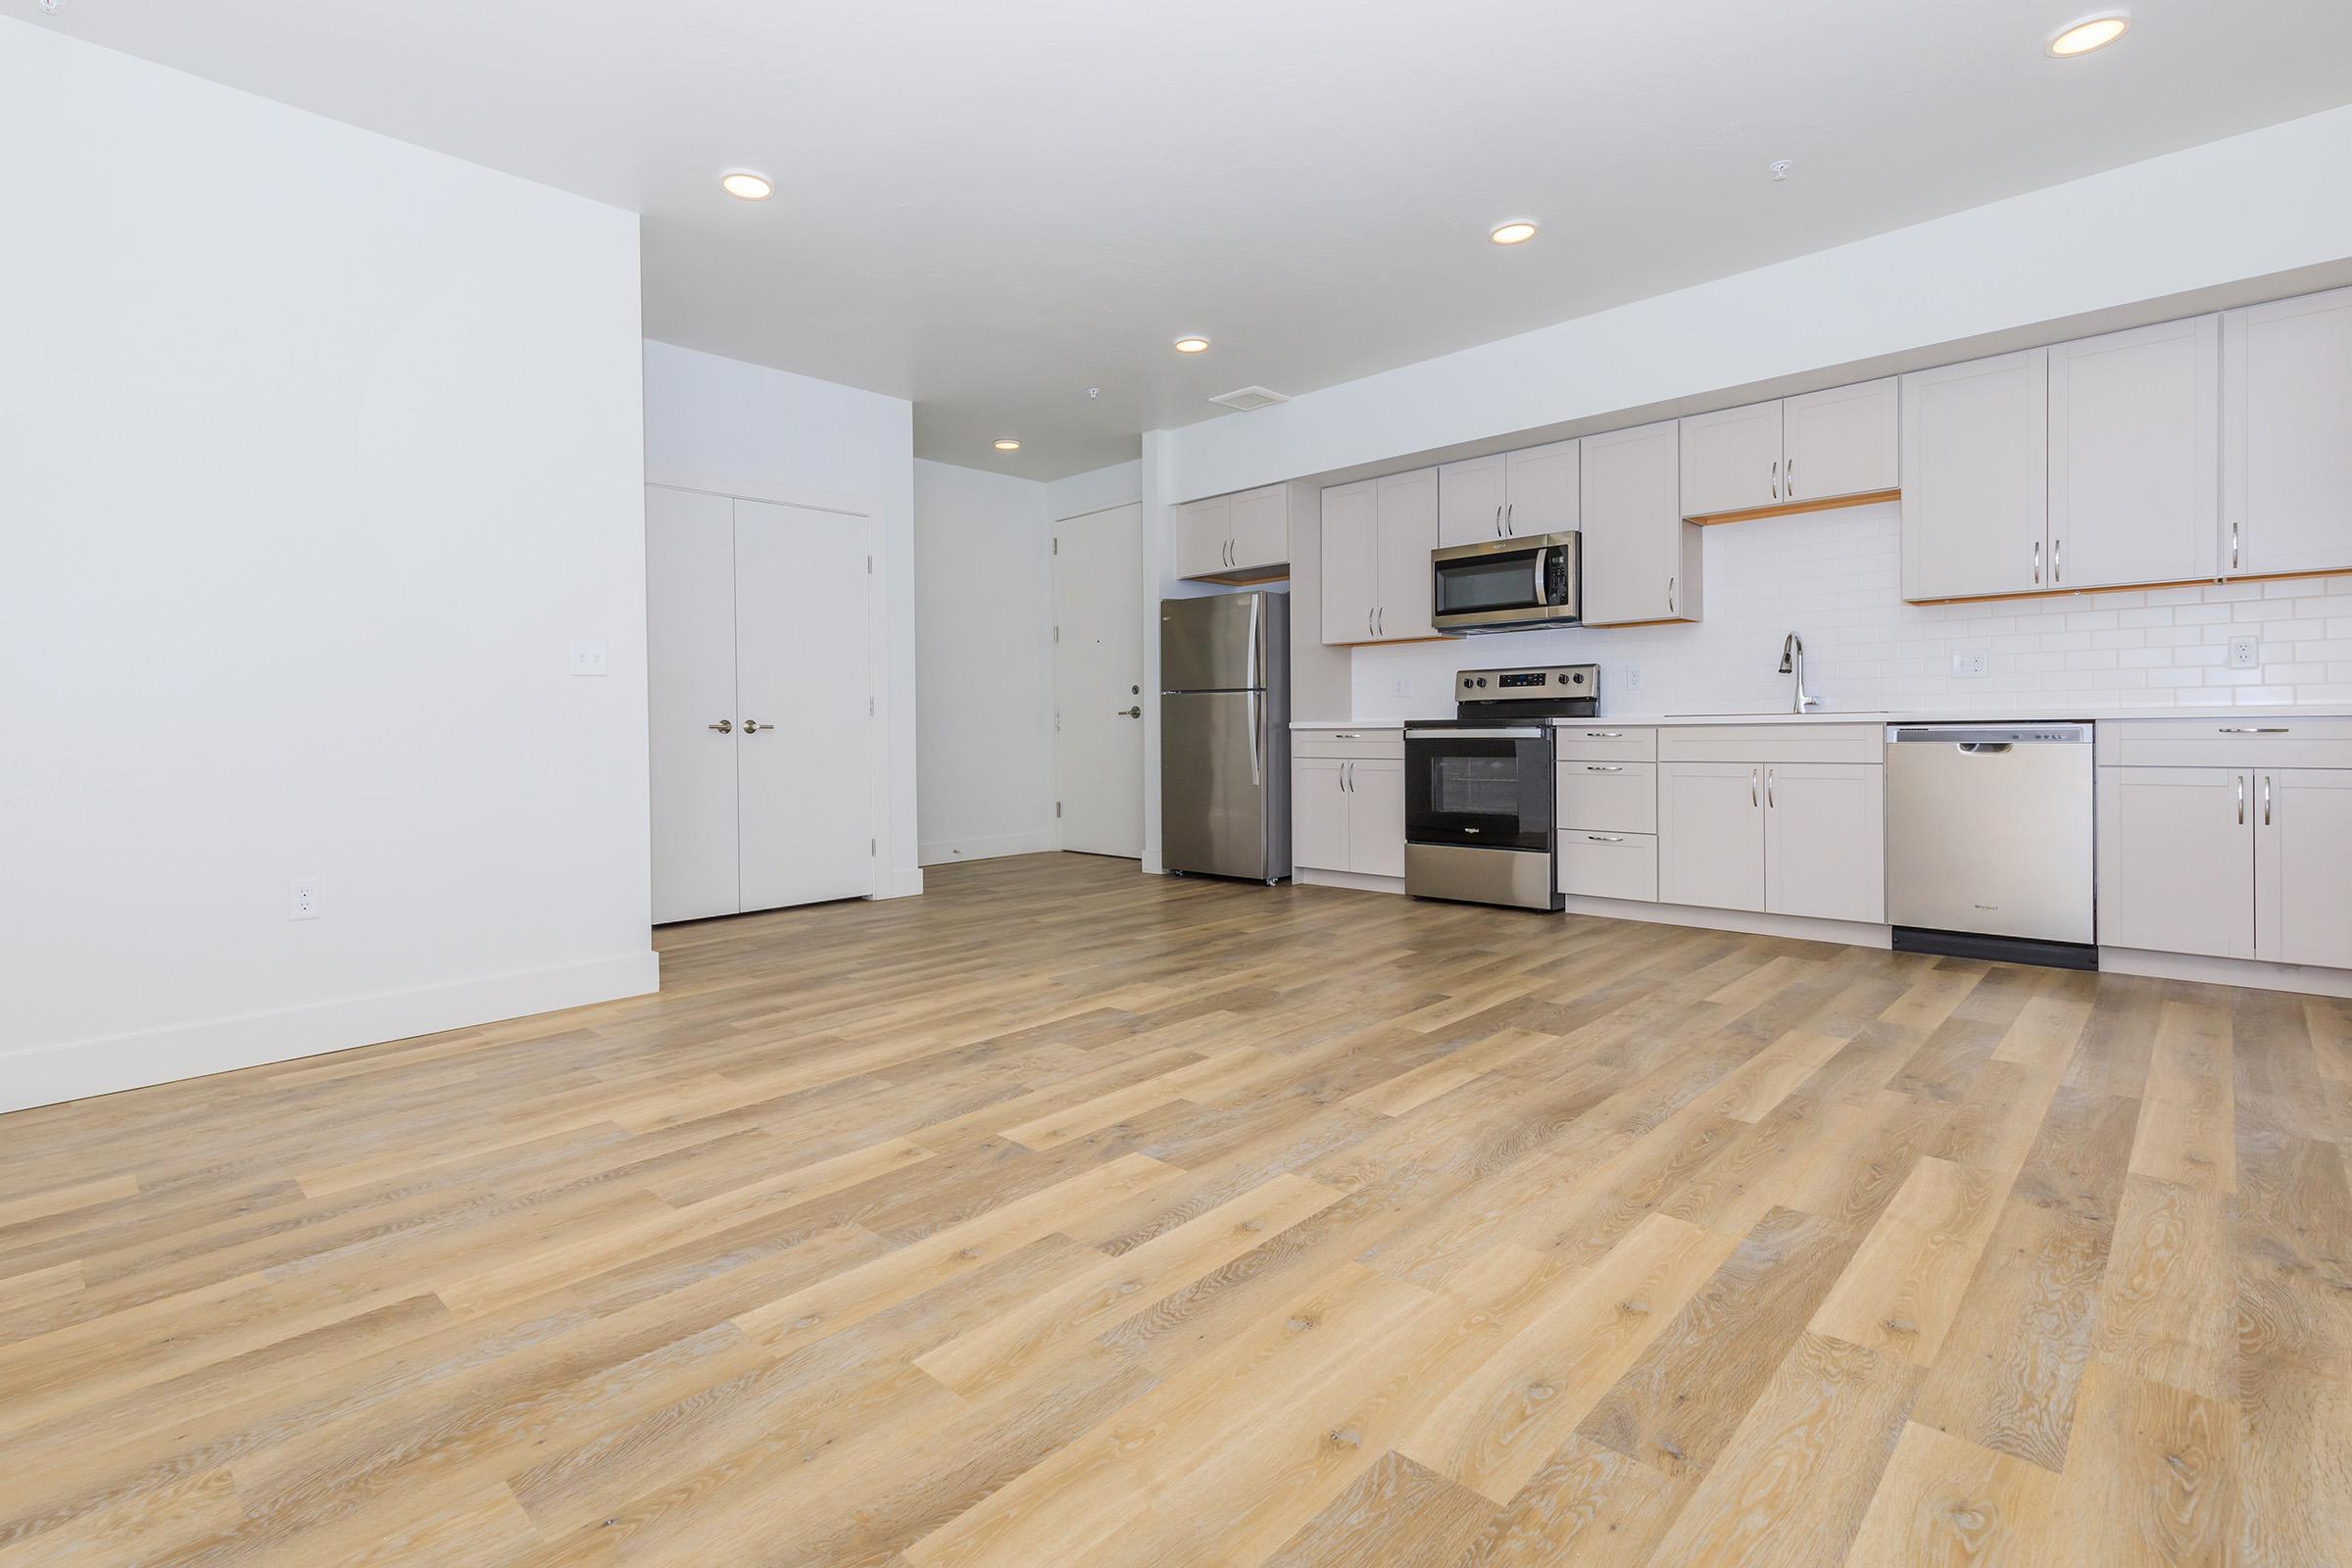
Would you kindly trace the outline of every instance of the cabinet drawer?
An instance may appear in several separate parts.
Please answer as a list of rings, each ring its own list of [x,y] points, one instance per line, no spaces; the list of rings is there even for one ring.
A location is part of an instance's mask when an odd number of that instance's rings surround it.
[[[1877,723],[1788,723],[1784,724],[1733,724],[1667,727],[1658,734],[1657,755],[1661,760],[1762,763],[1883,763],[1885,753],[1884,727]]]
[[[2352,718],[2248,717],[2202,720],[2125,720],[2102,722],[2095,727],[2098,761],[2103,765],[2223,767],[2352,767]]]
[[[1658,736],[1656,729],[1619,727],[1604,720],[1579,721],[1557,727],[1557,755],[1560,760],[1634,762],[1648,762],[1656,760]]]
[[[1402,728],[1367,728],[1361,729],[1294,731],[1291,738],[1293,757],[1301,759],[1403,760]]]
[[[1563,831],[1559,836],[1558,874],[1562,893],[1645,902],[1657,902],[1657,841],[1655,835]]]
[[[1561,829],[1583,829],[1613,833],[1654,834],[1656,827],[1656,767],[1654,763],[1568,760],[1559,763],[1557,783],[1557,819]]]

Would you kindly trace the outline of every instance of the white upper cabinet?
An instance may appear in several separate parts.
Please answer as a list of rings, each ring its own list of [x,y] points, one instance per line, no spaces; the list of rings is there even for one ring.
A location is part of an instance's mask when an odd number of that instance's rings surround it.
[[[1273,485],[1250,491],[1193,502],[1176,508],[1174,525],[1178,576],[1190,579],[1264,579],[1285,569],[1290,559],[1287,486]]]
[[[1700,619],[1701,607],[1699,527],[1682,520],[1678,421],[1669,420],[1583,439],[1581,457],[1583,620],[1588,625]]]
[[[2231,311],[2223,318],[2222,426],[2222,571],[2230,576],[2352,568],[2352,288]]]
[[[1681,419],[1682,511],[1691,517],[1791,507],[1887,491],[1897,487],[1897,384],[1888,378]]]
[[[2061,589],[2188,581],[2217,574],[2220,318],[2210,316],[2058,345],[2048,350],[2048,542],[2046,585]]]
[[[1217,576],[1228,569],[1233,499],[1228,496],[1193,502],[1176,508],[1174,525],[1178,575],[1183,578],[1205,578]]]
[[[1572,440],[1505,453],[1506,484],[1504,528],[1507,537],[1548,534],[1576,530],[1580,525],[1580,442]]]
[[[1503,537],[1506,497],[1506,463],[1502,454],[1448,463],[1438,467],[1439,503],[1439,547],[1485,543]]]
[[[1680,422],[1681,509],[1685,515],[1696,516],[1771,507],[1783,503],[1784,405],[1778,400],[1683,418]]]
[[[1433,638],[1430,554],[1438,546],[1439,470],[1426,468],[1326,489],[1322,495],[1323,641],[1327,644],[1352,644]]]
[[[1784,459],[1780,478],[1782,502],[1795,504],[1888,491],[1899,486],[1898,446],[1898,384],[1890,377],[1785,399],[1783,403]]]
[[[1905,374],[1900,389],[1903,597],[1924,600],[2051,591],[2045,555],[2048,533],[2048,350],[2035,350]]]

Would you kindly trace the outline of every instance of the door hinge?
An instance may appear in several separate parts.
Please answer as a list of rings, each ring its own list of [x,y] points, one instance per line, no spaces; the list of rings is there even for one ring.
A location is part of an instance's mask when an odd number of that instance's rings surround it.
[[[868,706],[870,717],[876,715],[876,699],[870,696]]]
[[[878,852],[877,845],[877,840],[869,837],[869,858],[876,856]]]
[[[1055,815],[1057,819],[1061,818],[1063,813],[1063,808],[1062,803],[1057,801],[1055,807]]]
[[[1061,628],[1056,624],[1053,630],[1053,642],[1057,645],[1061,639]]]
[[[1059,541],[1057,535],[1052,540],[1053,548],[1053,554],[1058,557],[1058,551]]]
[[[873,555],[869,554],[866,561],[866,571],[870,576],[873,572],[874,566],[874,560]]]

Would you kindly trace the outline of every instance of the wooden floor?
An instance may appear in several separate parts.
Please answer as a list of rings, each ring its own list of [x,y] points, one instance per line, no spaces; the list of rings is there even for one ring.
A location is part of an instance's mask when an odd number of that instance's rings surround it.
[[[1185,1565],[2343,1564],[2352,1561],[2352,1004],[1304,889],[1143,878],[1124,862],[1048,856],[935,870],[927,898],[749,917],[664,932],[662,996],[0,1117],[0,1568],[70,1564]]]

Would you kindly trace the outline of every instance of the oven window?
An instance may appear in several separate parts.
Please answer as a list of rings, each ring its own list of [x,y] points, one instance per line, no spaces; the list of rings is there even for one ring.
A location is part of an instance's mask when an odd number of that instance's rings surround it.
[[[1406,745],[1406,832],[1407,842],[1549,851],[1555,776],[1553,750],[1548,737],[1477,737],[1448,735],[1443,738],[1408,738]]]
[[[1519,759],[1515,756],[1446,756],[1430,760],[1431,808],[1436,815],[1516,819],[1520,805]]]
[[[1461,613],[1528,608],[1542,604],[1535,573],[1539,551],[1509,553],[1491,558],[1473,558],[1444,563],[1436,572],[1437,613]]]

